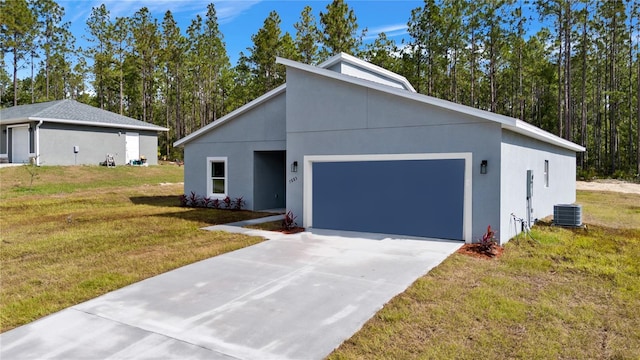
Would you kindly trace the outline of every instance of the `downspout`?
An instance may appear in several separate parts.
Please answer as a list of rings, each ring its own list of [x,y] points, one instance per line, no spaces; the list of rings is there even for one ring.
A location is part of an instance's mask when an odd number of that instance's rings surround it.
[[[43,124],[43,120],[40,120],[38,124],[36,125],[35,140],[35,146],[36,162],[36,166],[40,166],[40,158],[39,139],[39,129],[42,124]]]

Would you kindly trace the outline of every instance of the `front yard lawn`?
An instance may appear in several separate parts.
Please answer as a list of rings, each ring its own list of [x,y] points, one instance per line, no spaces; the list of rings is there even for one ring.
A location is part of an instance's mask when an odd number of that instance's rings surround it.
[[[201,231],[200,227],[243,220],[269,215],[244,211],[184,208],[179,206],[178,196],[183,193],[182,168],[167,166],[150,167],[120,167],[113,169],[94,167],[44,167],[39,169],[40,174],[29,190],[29,174],[21,167],[0,169],[0,281],[0,331],[6,331],[62,309],[141,280],[194,262],[260,242],[261,238],[218,232]]]
[[[531,238],[520,237],[509,242],[502,257],[495,260],[486,260],[455,254],[390,302],[356,334],[340,346],[329,358],[334,359],[630,359],[640,359],[640,195],[605,192],[578,192],[578,203],[583,204],[584,221],[589,225],[587,230],[572,230],[541,224],[534,227]]]

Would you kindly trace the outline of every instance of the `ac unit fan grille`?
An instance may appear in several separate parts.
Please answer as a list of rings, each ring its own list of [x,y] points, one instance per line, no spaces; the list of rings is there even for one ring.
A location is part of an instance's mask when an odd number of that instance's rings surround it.
[[[569,204],[563,204],[559,205],[554,205],[554,216],[553,220],[555,225],[573,227],[578,227],[582,226],[582,209],[581,205]]]

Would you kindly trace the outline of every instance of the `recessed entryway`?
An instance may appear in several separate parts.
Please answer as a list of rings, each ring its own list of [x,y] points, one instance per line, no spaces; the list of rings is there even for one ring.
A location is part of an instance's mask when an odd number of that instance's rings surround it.
[[[286,184],[285,180],[286,170],[285,166],[286,158],[286,151],[256,151],[254,154],[254,201],[253,210],[280,209],[286,208]]]

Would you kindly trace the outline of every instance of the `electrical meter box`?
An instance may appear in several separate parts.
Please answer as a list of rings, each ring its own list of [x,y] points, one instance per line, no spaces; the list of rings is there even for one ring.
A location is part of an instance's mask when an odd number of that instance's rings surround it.
[[[528,199],[532,198],[533,194],[533,183],[534,175],[533,170],[527,170],[527,183],[526,187],[527,191],[527,197]]]

